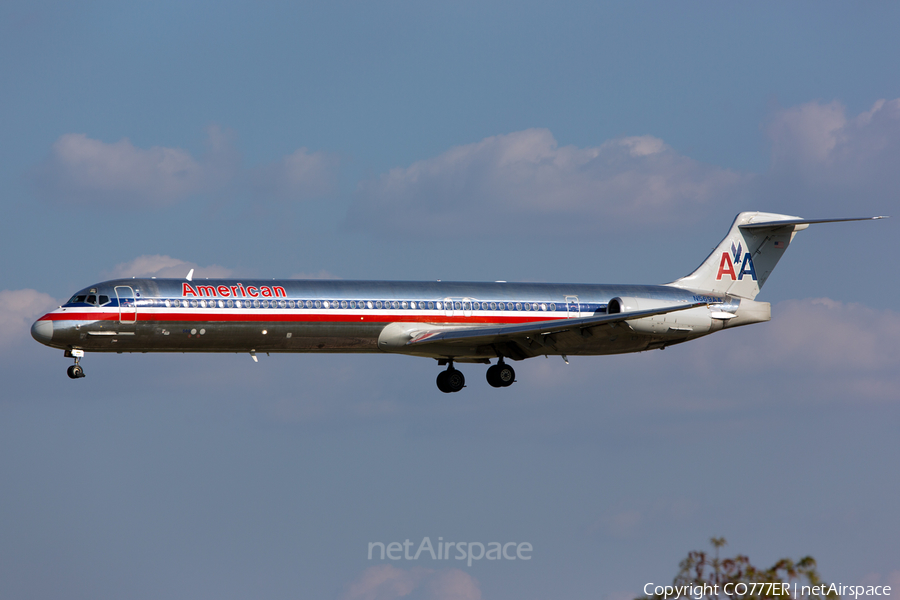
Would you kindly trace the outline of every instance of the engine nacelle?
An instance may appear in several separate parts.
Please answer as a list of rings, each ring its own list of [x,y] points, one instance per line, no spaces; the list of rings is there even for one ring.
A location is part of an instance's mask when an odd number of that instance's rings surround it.
[[[710,308],[703,306],[690,309],[625,321],[633,330],[639,333],[680,337],[691,334],[707,334],[713,326]],[[616,297],[609,301],[607,307],[607,314],[615,314],[652,309],[680,306],[684,303],[648,298],[624,297]]]

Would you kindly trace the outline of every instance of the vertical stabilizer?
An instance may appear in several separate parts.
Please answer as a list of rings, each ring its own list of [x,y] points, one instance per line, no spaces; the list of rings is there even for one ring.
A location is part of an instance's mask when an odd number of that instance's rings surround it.
[[[669,284],[676,287],[733,295],[750,299],[755,298],[798,231],[807,228],[808,224],[799,217],[761,212],[743,212],[736,217],[727,235],[706,260],[692,273]]]

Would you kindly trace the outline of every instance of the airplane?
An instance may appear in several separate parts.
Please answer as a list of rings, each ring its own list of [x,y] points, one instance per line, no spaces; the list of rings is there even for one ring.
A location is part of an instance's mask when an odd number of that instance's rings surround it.
[[[734,327],[770,321],[771,305],[754,300],[796,234],[811,224],[881,219],[886,217],[815,219],[763,212],[742,212],[736,217],[724,239],[693,273],[663,285],[547,284],[540,283],[210,279],[193,281],[193,268],[184,279],[131,278],[106,281],[77,291],[65,304],[37,319],[30,332],[39,343],[64,351],[75,362],[66,371],[72,380],[85,377],[80,361],[87,352],[219,352],[248,353],[256,362],[258,353],[288,352],[389,353],[434,358],[444,369],[437,376],[437,388],[447,394],[465,388],[465,378],[455,363],[487,363],[486,379],[493,388],[507,387],[516,381],[515,369],[508,363],[543,355],[575,356],[616,354],[661,349]]]

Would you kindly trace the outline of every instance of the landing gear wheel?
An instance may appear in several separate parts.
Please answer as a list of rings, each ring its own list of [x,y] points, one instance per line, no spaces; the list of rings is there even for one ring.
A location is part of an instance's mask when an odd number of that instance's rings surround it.
[[[498,388],[503,386],[503,384],[499,377],[499,373],[498,372],[500,369],[499,365],[492,365],[487,369],[486,376],[487,382],[493,387]]]
[[[455,369],[445,371],[447,372],[446,381],[447,385],[451,392],[458,392],[465,387],[465,378],[462,372]]]
[[[74,379],[81,378],[85,376],[83,369],[80,365],[76,364],[70,366],[67,370],[67,374],[69,378]]]
[[[442,392],[446,393],[450,393],[452,390],[448,387],[447,382],[447,377],[448,371],[441,371],[438,375],[436,381],[438,389]]]
[[[502,362],[501,362],[496,365],[489,367],[486,374],[487,381],[491,386],[496,388],[510,386],[515,380],[515,372],[512,367]]]
[[[440,391],[446,393],[459,392],[465,385],[465,378],[461,371],[451,368],[448,369],[439,373],[436,380],[437,386]]]

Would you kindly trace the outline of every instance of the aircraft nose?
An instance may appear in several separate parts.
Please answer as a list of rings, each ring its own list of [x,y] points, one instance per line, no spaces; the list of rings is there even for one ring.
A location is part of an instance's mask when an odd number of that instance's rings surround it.
[[[49,320],[36,320],[31,328],[31,336],[37,341],[43,344],[49,344],[52,338],[53,332],[53,322]]]

